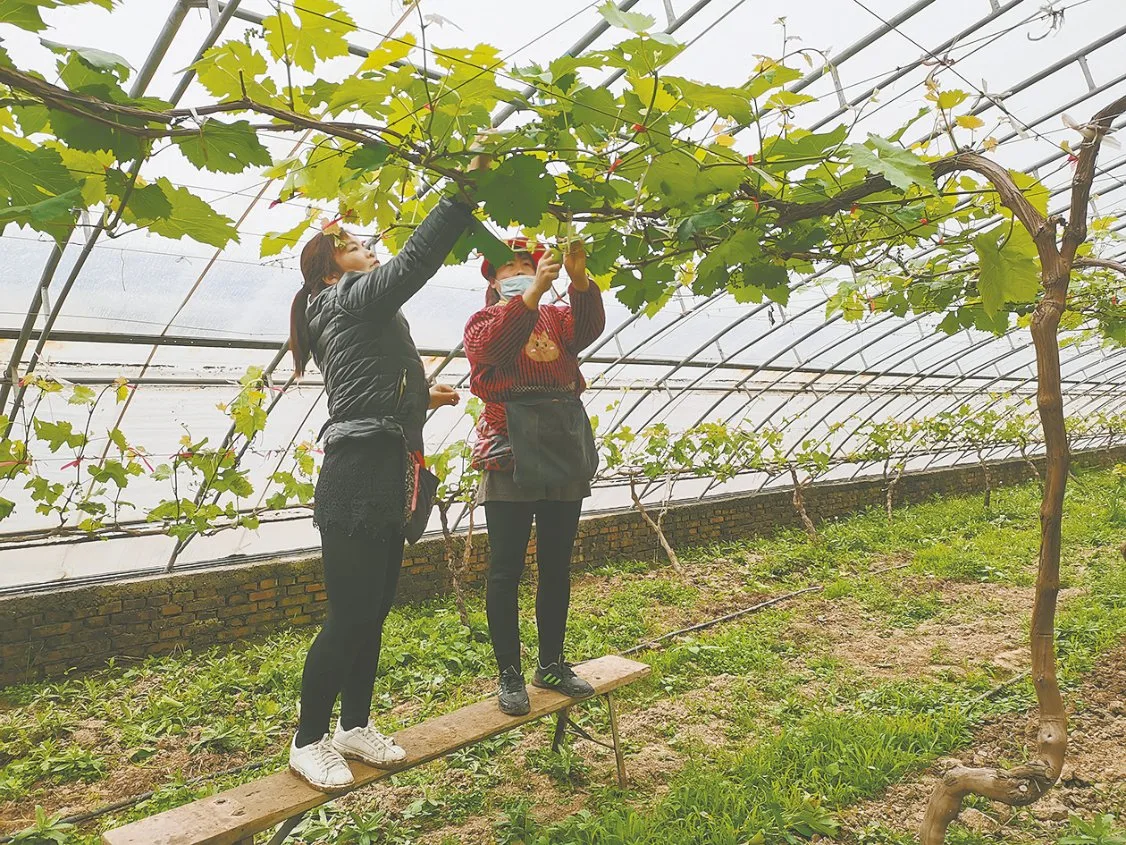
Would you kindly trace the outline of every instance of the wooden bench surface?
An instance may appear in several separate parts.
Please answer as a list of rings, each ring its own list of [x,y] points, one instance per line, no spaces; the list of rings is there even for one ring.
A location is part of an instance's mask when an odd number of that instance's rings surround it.
[[[286,770],[107,832],[103,836],[104,845],[232,845],[253,834],[267,830],[293,816],[338,798],[314,789]],[[425,722],[404,729],[395,735],[396,741],[409,753],[406,761],[394,770],[377,769],[349,760],[355,780],[354,789],[443,756],[454,751],[536,719],[559,711],[575,702],[561,694],[529,686],[530,714],[516,718],[500,712],[493,697]],[[611,654],[575,666],[576,673],[593,685],[597,694],[604,694],[649,675],[650,666]]]

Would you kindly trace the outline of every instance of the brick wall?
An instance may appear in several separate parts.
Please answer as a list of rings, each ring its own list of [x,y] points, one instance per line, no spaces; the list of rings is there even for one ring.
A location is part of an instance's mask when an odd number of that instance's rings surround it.
[[[110,658],[135,658],[241,640],[285,626],[307,625],[320,621],[326,608],[319,557],[234,565],[0,599],[0,686],[99,667]],[[673,508],[664,519],[665,532],[674,547],[697,546],[770,533],[784,527],[801,527],[786,489],[713,500]],[[573,559],[576,567],[624,559],[654,559],[662,554],[655,536],[634,511],[598,515],[582,522]],[[399,601],[420,601],[447,594],[451,587],[440,538],[407,548],[400,585]],[[841,516],[884,502],[880,479],[819,484],[806,491],[807,508],[816,521]],[[906,474],[899,485],[897,503],[918,502],[932,497],[982,490],[981,468],[973,466]],[[1028,469],[1020,460],[992,464],[991,473],[997,486],[1027,481]],[[475,536],[468,581],[471,586],[482,582],[487,562],[487,535]],[[1126,459],[1126,447],[1075,455],[1075,463],[1103,465]]]

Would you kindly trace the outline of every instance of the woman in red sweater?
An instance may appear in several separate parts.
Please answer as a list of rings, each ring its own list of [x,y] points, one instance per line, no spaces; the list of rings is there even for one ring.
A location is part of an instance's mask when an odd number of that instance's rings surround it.
[[[536,525],[538,578],[536,613],[539,636],[539,664],[532,683],[577,698],[593,694],[590,685],[576,676],[562,656],[570,589],[569,566],[583,499],[590,495],[590,481],[598,465],[591,427],[579,398],[586,385],[578,367],[578,354],[600,336],[606,324],[600,290],[586,274],[586,255],[580,242],[573,245],[563,262],[570,280],[569,305],[540,304],[561,270],[558,258],[544,256],[542,246],[529,253],[525,241],[516,241],[514,260],[494,269],[486,260],[481,271],[489,283],[485,308],[473,315],[464,331],[465,350],[471,366],[471,392],[486,403],[478,424],[473,465],[484,472],[478,501],[484,504],[490,543],[490,560],[487,587],[487,616],[500,678],[499,707],[505,714],[522,715],[530,711],[521,663],[518,623],[518,589],[533,520]]]

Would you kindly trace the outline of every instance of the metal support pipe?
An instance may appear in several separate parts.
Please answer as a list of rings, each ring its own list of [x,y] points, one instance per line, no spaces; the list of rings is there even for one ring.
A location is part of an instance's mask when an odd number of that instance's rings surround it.
[[[57,298],[44,326],[28,365],[28,372],[33,371],[39,359],[65,301],[105,227],[105,218],[89,232],[87,240]],[[146,67],[151,64],[153,70],[146,72],[149,80],[164,57],[173,38],[169,37],[163,45],[163,51],[152,50],[146,61]],[[17,367],[27,343],[25,338],[22,343],[17,342],[12,354],[12,363],[9,368]],[[226,15],[209,32],[205,40],[213,44],[230,15]],[[10,419],[14,419],[27,391],[21,387],[13,400]],[[37,291],[36,300],[28,311],[36,310],[41,299],[41,291]],[[134,173],[141,165],[141,158],[133,162]],[[47,278],[41,284],[41,290],[45,290],[51,279]],[[228,5],[237,6],[241,0],[233,0]],[[179,97],[175,96],[169,101],[173,106]],[[178,0],[177,6],[183,5],[184,0]],[[173,9],[173,15],[178,14],[178,9]],[[137,97],[144,89],[138,89]],[[4,408],[0,402],[0,412]],[[53,276],[53,269],[49,275]]]
[[[979,19],[913,62],[884,77],[873,86],[848,101],[848,106],[839,108],[812,126],[810,131],[815,131],[843,114],[846,110],[868,100],[878,92],[893,84],[918,68],[934,54],[943,53],[965,38],[975,33],[1020,4],[1025,0],[1010,0],[1002,7],[995,6],[992,13]],[[818,76],[811,73],[807,78]]]
[[[31,331],[45,300],[45,294],[48,289],[69,242],[69,235],[68,242],[55,244],[41,274],[40,280],[28,310],[24,325],[24,329],[13,348],[7,370],[12,376],[11,383],[0,384],[0,415],[4,412],[10,393],[11,386],[18,378],[19,364],[27,345]],[[130,89],[130,97],[142,96],[180,28],[192,4],[191,0],[176,0],[176,1]],[[17,399],[9,416],[11,420],[15,418],[20,400]],[[1,434],[6,436],[12,427],[10,423]]]
[[[148,55],[132,84],[129,93],[130,97],[140,97],[148,87],[160,63],[163,59],[180,29],[190,8],[195,4],[189,0],[177,0]]]
[[[799,92],[824,76],[826,68],[836,67],[859,53],[883,37],[895,31],[897,27],[905,23],[935,2],[935,0],[919,0],[870,32],[836,55],[829,58],[821,69],[811,72],[796,82],[789,90]]]
[[[170,99],[173,104],[178,103],[186,91],[196,74],[193,65],[200,60],[209,49],[214,45],[236,11],[241,0],[231,0],[219,13],[218,18],[214,19],[211,27],[196,53],[192,61],[183,73]]]
[[[425,75],[432,80],[439,81],[443,79],[442,75],[436,71],[426,70],[410,62],[403,60],[397,60],[390,63],[394,67],[404,67],[409,68],[421,76]],[[235,18],[260,26],[264,23],[267,16],[250,10],[236,9],[233,14]],[[372,50],[349,42],[347,48],[349,54],[366,59]],[[194,5],[207,6],[206,0],[194,0]],[[218,5],[220,10],[224,10],[230,3],[221,1]],[[231,0],[234,5],[239,5],[235,0]]]

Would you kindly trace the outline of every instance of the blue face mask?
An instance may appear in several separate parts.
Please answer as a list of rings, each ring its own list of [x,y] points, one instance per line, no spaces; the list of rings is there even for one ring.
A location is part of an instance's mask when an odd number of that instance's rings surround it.
[[[521,275],[506,278],[499,283],[499,291],[501,298],[507,301],[523,295],[524,292],[531,286],[534,281],[534,277],[530,275]]]

